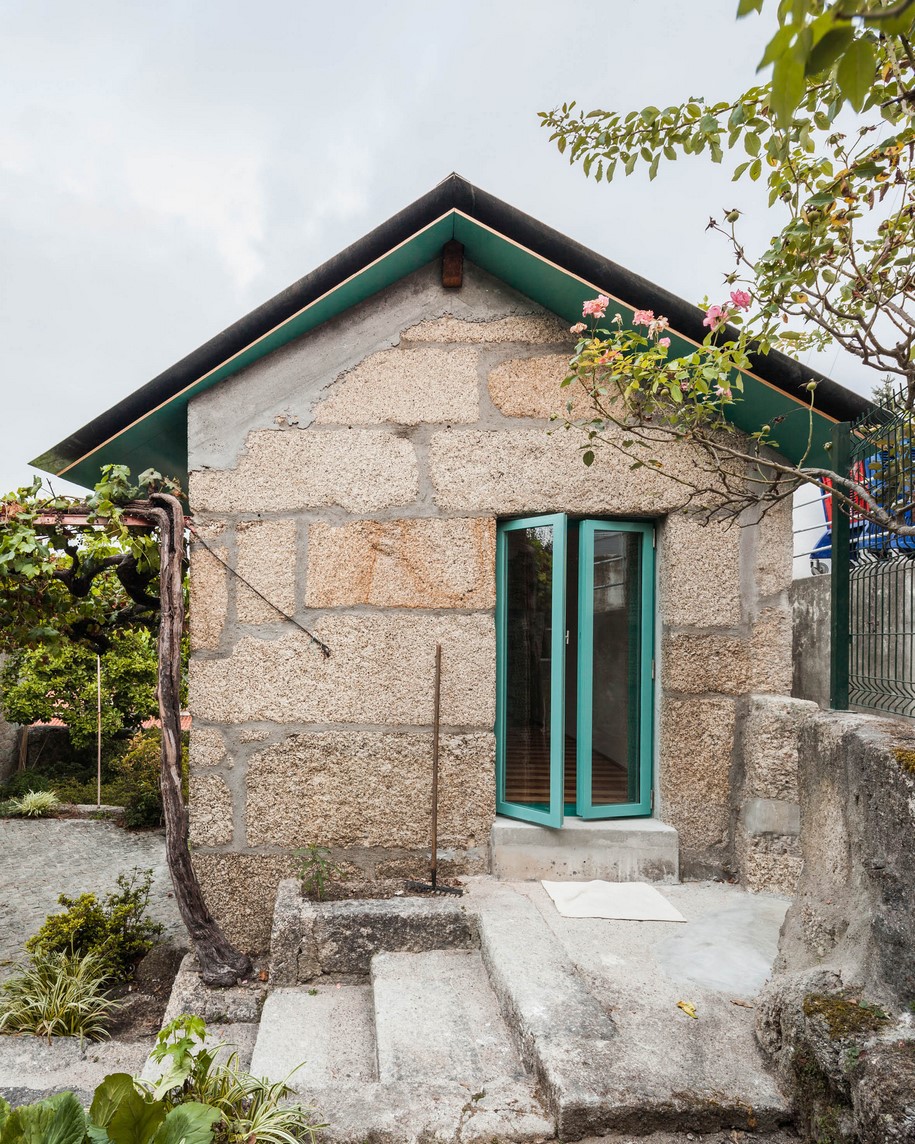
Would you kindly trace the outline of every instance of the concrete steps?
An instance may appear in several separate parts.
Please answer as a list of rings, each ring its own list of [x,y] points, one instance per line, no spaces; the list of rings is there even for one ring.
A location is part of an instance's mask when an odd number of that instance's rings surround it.
[[[499,1079],[524,1079],[525,1070],[504,1021],[478,951],[443,950],[421,954],[382,954],[373,958],[371,976],[374,999],[379,1079],[384,1082],[415,1079],[429,1082],[456,1081],[476,1090]]]
[[[268,1077],[272,1081],[283,1080],[293,1074],[290,1083],[298,1090],[309,1090],[339,1083],[348,1084],[370,1083],[376,1079],[376,1058],[374,1040],[374,1019],[371,988],[367,985],[324,986],[277,988],[266,998],[249,1070],[255,1075]]]
[[[250,1067],[255,1075],[289,1082],[300,1098],[330,1124],[321,1137],[336,1144],[362,1144],[364,1140],[486,1142],[496,1139],[531,1144],[553,1137],[553,1122],[539,1102],[503,1020],[477,951],[442,950],[423,953],[380,953],[371,959],[370,985],[323,984],[276,988],[266,999]]]
[[[299,974],[300,984],[275,985],[265,1002],[250,1069],[279,1081],[304,1062],[291,1081],[299,1097],[331,1125],[324,1133],[329,1144],[404,1144],[569,1141],[597,1135],[753,1131],[764,1138],[788,1122],[791,1112],[763,1066],[753,1035],[753,1015],[731,1001],[753,996],[760,983],[746,970],[754,952],[734,926],[759,926],[778,934],[777,911],[766,914],[757,895],[729,896],[727,887],[671,887],[670,894],[689,921],[686,926],[560,918],[540,886],[473,878],[459,903],[383,901],[314,910],[302,937],[295,932],[292,896],[284,906],[287,979]],[[676,1006],[681,996],[696,1002],[702,1018],[693,1022]],[[304,965],[315,966],[315,980],[300,982]],[[434,933],[452,948],[433,948]],[[772,958],[761,957],[763,978]],[[348,968],[331,975],[328,965]]]

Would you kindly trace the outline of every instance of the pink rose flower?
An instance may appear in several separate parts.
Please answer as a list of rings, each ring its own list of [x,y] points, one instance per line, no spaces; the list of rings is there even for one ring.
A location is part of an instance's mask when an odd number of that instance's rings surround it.
[[[752,300],[751,296],[748,292],[741,290],[736,290],[731,292],[730,296],[731,300],[737,309],[742,310],[749,310]]]
[[[599,318],[603,318],[609,303],[609,298],[601,293],[596,299],[589,300],[584,303],[582,311],[584,317],[592,316]]]
[[[597,365],[604,365],[608,363],[619,356],[620,350],[614,350],[612,351],[606,351],[597,361]]]
[[[633,317],[633,325],[650,325],[655,320],[655,316],[653,310],[635,310]]]
[[[707,310],[703,325],[714,331],[726,323],[728,316],[728,312],[724,307],[717,305],[711,305]]]
[[[717,396],[723,399],[731,399],[732,395],[731,389],[726,387],[716,386],[715,392]]]
[[[575,335],[579,335],[587,329],[586,325],[582,322],[579,322],[574,325],[570,327],[570,332]]]
[[[665,337],[658,340],[658,345],[666,348],[670,346],[671,339],[669,337]]]

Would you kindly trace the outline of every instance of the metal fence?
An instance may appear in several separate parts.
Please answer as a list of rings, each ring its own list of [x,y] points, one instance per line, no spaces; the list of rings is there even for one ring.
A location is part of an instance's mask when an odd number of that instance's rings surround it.
[[[831,522],[832,546],[832,701],[835,708],[853,707],[915,718],[915,536],[903,535],[865,515],[865,503],[859,496],[850,507],[841,508],[834,496]],[[851,425],[836,426],[832,459],[838,473],[849,473],[898,524],[912,525],[915,492],[915,413],[890,400]]]

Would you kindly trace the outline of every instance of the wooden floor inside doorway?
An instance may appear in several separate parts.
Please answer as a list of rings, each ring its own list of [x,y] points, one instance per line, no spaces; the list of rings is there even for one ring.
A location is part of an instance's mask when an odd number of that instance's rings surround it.
[[[549,803],[549,736],[536,731],[509,730],[507,737],[505,765],[506,786],[505,797],[508,802],[529,803]],[[596,805],[619,804],[629,801],[626,767],[596,750],[592,752],[592,802]],[[572,737],[566,735],[564,757],[564,801],[567,805],[576,803],[576,785],[577,741]]]

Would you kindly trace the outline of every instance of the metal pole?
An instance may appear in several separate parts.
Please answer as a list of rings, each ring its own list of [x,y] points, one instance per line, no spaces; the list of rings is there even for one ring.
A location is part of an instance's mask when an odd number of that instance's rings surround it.
[[[101,715],[102,706],[101,695],[101,662],[100,655],[97,655],[97,807],[101,807],[101,781],[102,732]]]
[[[849,705],[850,614],[850,573],[851,563],[850,532],[850,508],[846,500],[844,504],[834,484],[832,495],[831,562],[831,664],[830,685],[831,707],[836,710],[847,710]],[[833,427],[832,436],[833,445],[831,459],[835,473],[844,477],[850,476],[850,424],[838,423]]]
[[[433,727],[432,788],[431,845],[431,875],[430,879],[433,890],[437,889],[437,832],[439,767],[440,707],[441,681],[441,644],[436,644]]]

